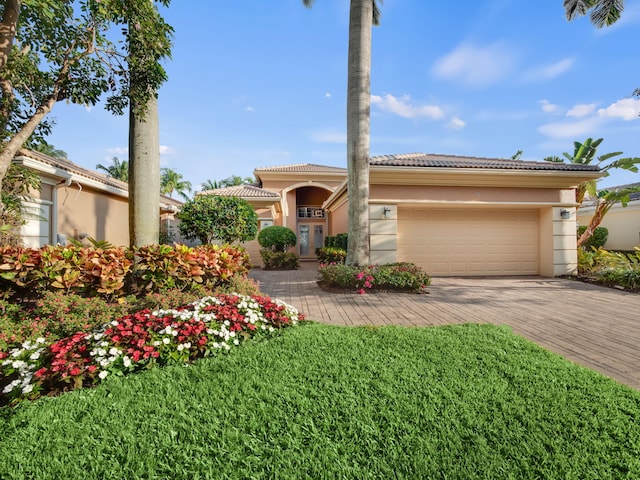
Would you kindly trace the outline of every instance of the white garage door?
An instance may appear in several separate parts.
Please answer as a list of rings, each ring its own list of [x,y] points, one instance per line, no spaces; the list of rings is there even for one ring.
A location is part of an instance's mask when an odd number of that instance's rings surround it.
[[[398,208],[398,260],[414,262],[425,269],[430,275],[439,276],[529,275],[539,275],[539,223],[538,210],[449,209],[437,209],[402,207]]]

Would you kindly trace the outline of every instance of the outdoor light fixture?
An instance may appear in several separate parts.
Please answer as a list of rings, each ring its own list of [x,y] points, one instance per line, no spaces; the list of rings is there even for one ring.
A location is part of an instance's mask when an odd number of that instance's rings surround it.
[[[391,215],[391,210],[388,206],[384,206],[383,211],[383,215],[385,219],[389,219]]]
[[[562,219],[569,219],[570,217],[570,211],[568,210],[563,209],[560,211],[560,215]]]

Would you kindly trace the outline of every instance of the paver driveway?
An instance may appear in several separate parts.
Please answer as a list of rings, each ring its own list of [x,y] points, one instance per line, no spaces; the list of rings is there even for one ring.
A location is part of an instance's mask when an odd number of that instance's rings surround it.
[[[355,294],[327,293],[317,286],[317,267],[315,263],[304,263],[303,268],[295,271],[274,271],[252,270],[251,276],[260,282],[262,291],[297,307],[308,319],[335,325],[381,325],[434,326],[468,322],[508,325],[513,331],[573,361],[598,371],[636,389],[640,389],[640,294],[633,294],[565,279],[533,277],[491,278],[434,278],[427,294],[370,293],[363,295]]]

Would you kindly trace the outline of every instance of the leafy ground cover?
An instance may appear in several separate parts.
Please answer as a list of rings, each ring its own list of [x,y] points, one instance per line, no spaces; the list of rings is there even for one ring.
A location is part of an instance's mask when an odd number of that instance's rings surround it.
[[[48,478],[120,479],[265,478],[318,478],[577,479],[640,478],[640,393],[544,350],[504,328],[487,325],[463,325],[423,329],[395,327],[369,328],[336,327],[311,323],[289,330],[270,340],[245,343],[229,355],[206,358],[187,367],[175,365],[151,370],[129,377],[108,377],[101,386],[22,404],[0,416],[0,479]]]
[[[620,252],[608,251],[602,248],[588,250],[578,249],[578,277],[580,280],[634,292],[640,292],[640,247],[631,252]]]

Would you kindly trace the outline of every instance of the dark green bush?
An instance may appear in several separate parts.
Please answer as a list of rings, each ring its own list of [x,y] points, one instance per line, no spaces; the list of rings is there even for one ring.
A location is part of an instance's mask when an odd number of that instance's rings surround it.
[[[594,231],[593,235],[580,247],[586,250],[596,249],[603,248],[608,238],[608,229],[605,227],[597,227]],[[583,225],[578,227],[577,234],[578,238],[586,231],[587,227]]]
[[[295,253],[274,251],[266,249],[262,249],[260,253],[265,264],[264,268],[267,270],[291,270],[299,268],[299,258]]]
[[[341,233],[334,236],[325,236],[325,247],[332,247],[340,249],[347,251],[348,241],[348,233]]]
[[[328,264],[335,263],[341,264],[345,263],[346,255],[346,251],[342,249],[335,247],[325,247],[318,249],[317,254],[318,259],[320,263],[324,264]]]
[[[258,235],[258,241],[261,247],[277,252],[286,252],[291,247],[296,245],[297,241],[296,234],[290,228],[282,226],[270,226],[262,229]]]

